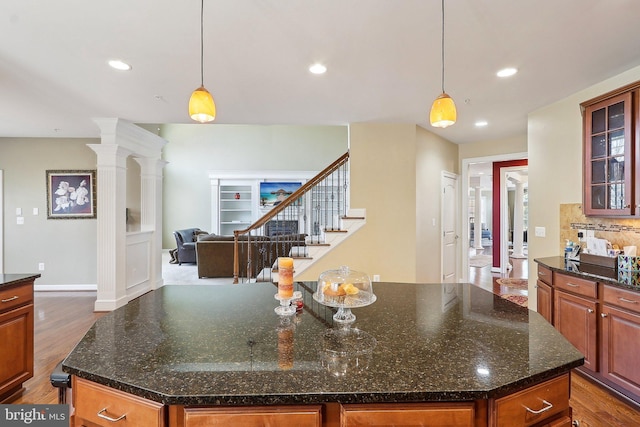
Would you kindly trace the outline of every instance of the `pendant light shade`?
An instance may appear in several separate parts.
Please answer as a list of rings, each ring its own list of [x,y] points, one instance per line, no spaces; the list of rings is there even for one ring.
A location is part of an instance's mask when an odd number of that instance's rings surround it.
[[[216,107],[212,96],[204,86],[203,81],[203,16],[204,0],[201,0],[201,7],[200,38],[201,50],[200,54],[201,70],[201,85],[192,94],[189,103],[189,114],[192,119],[201,123],[211,122],[215,119],[216,113]]]
[[[452,98],[447,93],[442,93],[433,103],[430,114],[430,122],[433,127],[445,128],[456,123],[457,115],[455,104]]]
[[[445,61],[444,37],[445,33],[444,28],[445,24],[444,11],[444,0],[441,1],[442,12],[442,44],[441,48],[442,58],[442,94],[436,98],[432,105],[430,113],[430,122],[433,127],[445,128],[454,124],[457,118],[457,114],[455,104],[452,98],[444,91]]]
[[[192,119],[201,123],[209,122],[214,120],[216,115],[216,107],[212,96],[207,89],[201,86],[192,93],[189,103],[189,114]]]

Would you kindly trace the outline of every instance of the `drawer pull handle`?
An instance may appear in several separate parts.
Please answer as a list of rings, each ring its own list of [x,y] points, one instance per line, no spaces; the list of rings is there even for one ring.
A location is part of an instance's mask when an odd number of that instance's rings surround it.
[[[637,304],[638,302],[634,300],[630,300],[622,297],[619,297],[619,300],[622,302],[634,304]]]
[[[13,297],[6,299],[1,300],[2,303],[5,303],[16,300],[20,297],[17,296],[13,296]]]
[[[567,285],[571,287],[579,287],[579,285],[568,282],[567,281]]]
[[[594,310],[590,308],[586,310],[589,312],[587,313],[594,313]]]
[[[113,418],[108,416],[109,415],[103,414],[106,412],[107,408],[104,408],[98,412],[97,415],[99,417],[108,421],[113,422],[117,422],[121,420],[126,418],[126,414],[123,415],[117,418]]]
[[[605,318],[609,315],[606,313],[601,313],[601,317],[604,318]]]
[[[543,272],[538,272],[538,275],[540,276],[544,276],[547,274]]]
[[[525,405],[523,405],[527,411],[533,414],[537,415],[547,411],[553,408],[553,404],[545,400],[543,400],[543,403],[548,406],[546,406],[539,410],[534,410],[530,408]]]

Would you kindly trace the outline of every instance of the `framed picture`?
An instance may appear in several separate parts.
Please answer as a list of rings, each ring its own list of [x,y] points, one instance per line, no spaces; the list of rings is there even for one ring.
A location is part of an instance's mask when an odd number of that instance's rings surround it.
[[[47,188],[47,219],[73,219],[96,218],[96,174],[95,170],[46,170]]]
[[[302,182],[260,182],[260,205],[263,207],[272,207],[277,205],[302,186]]]

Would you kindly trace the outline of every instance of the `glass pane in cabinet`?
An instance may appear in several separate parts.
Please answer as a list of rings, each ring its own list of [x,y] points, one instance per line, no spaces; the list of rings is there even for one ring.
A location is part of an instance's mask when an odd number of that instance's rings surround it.
[[[617,130],[609,133],[609,156],[624,155],[624,148],[625,141],[624,134],[624,130]]]
[[[623,209],[625,205],[624,200],[624,184],[613,184],[609,186],[609,209]]]
[[[592,161],[592,170],[591,183],[604,183],[606,180],[606,176],[605,172],[606,168],[606,160],[601,160],[597,161]]]
[[[591,209],[604,209],[606,206],[606,193],[605,195],[606,187],[604,186],[593,186],[591,189],[592,196],[591,199]]]
[[[620,102],[609,107],[609,118],[608,129],[610,130],[615,129],[619,129],[624,127],[624,102]]]
[[[607,149],[606,140],[605,134],[600,134],[592,136],[591,141],[591,158],[598,158],[605,157],[607,153]]]
[[[606,110],[603,108],[592,112],[591,134],[594,134],[604,132],[606,129]]]
[[[618,157],[612,158],[609,159],[608,178],[608,182],[620,182],[624,181],[624,159],[623,155]]]

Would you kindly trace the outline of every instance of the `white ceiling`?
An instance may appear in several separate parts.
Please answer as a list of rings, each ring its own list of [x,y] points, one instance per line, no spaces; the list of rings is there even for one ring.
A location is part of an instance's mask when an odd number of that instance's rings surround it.
[[[458,144],[525,134],[527,113],[640,64],[640,0],[446,0],[446,90],[458,104],[458,122],[450,128],[435,131],[428,123],[429,106],[441,90],[440,35],[440,0],[205,0],[205,84],[216,100],[218,115],[215,124],[344,124],[356,122],[416,123]],[[190,93],[200,85],[200,0],[112,0],[99,2],[84,0],[1,0],[0,13],[0,137],[99,137],[99,132],[91,117],[119,117],[137,123],[191,123],[186,110]],[[130,72],[114,72],[105,61],[119,57],[134,66]],[[324,61],[329,71],[323,76],[312,76],[306,69],[315,61]],[[496,70],[511,65],[521,70],[516,76],[506,80],[495,77]],[[473,123],[482,118],[490,125],[478,130]]]

